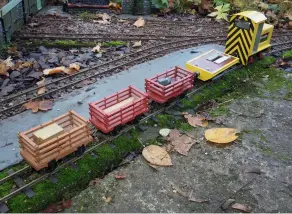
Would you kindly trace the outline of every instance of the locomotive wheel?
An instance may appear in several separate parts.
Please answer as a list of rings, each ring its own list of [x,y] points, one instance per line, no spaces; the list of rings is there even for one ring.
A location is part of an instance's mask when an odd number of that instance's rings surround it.
[[[262,60],[263,56],[263,54],[264,53],[261,52],[257,53],[257,56],[258,60]]]
[[[254,62],[254,57],[252,56],[251,55],[248,59],[248,63],[251,64]]]
[[[49,162],[48,165],[48,166],[46,171],[49,172],[53,172],[57,167],[57,161],[55,160],[53,160]]]
[[[75,153],[76,156],[81,156],[85,151],[85,146],[83,145],[80,147],[79,147]]]

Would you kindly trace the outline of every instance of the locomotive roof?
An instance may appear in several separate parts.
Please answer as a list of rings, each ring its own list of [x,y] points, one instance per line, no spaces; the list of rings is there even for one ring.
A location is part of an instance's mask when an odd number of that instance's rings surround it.
[[[253,22],[258,23],[264,22],[267,18],[266,17],[264,14],[256,11],[243,11],[245,12],[241,12],[233,15],[236,16],[243,16],[248,18],[252,20]]]

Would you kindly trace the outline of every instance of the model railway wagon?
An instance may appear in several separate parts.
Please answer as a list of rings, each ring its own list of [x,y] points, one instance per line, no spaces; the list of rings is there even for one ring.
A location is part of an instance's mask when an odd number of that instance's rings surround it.
[[[261,58],[262,52],[271,46],[270,42],[273,30],[273,26],[264,23],[266,19],[264,15],[255,11],[248,11],[233,15],[231,18],[225,52],[213,50],[207,52],[187,62],[186,65],[187,70],[177,67],[160,74],[152,78],[145,80],[145,93],[131,86],[126,89],[116,93],[101,100],[89,104],[90,121],[97,129],[106,134],[115,130],[125,124],[134,120],[142,114],[148,111],[152,102],[163,104],[193,88],[194,84],[194,78],[198,77],[201,80],[206,81],[223,74],[226,71],[232,66],[239,63],[245,65],[253,61],[255,55]],[[83,153],[87,144],[92,140],[88,122],[71,110],[70,112],[54,120],[25,132],[19,134],[19,141],[21,149],[21,154],[30,165],[37,170],[50,166],[52,168],[56,166],[56,161],[75,151],[78,155]]]
[[[91,136],[89,124],[85,119],[81,117],[73,111],[69,111],[69,112],[57,118],[39,126],[33,128],[25,132],[19,132],[19,142],[21,150],[21,154],[26,162],[28,162],[34,169],[39,170],[48,167],[52,169],[56,167],[56,161],[61,159],[75,151],[79,156],[85,151],[85,147],[94,139]]]
[[[154,101],[161,104],[167,102],[171,99],[176,97],[182,94],[186,91],[194,87],[194,78],[195,74],[183,69],[176,66],[175,68],[158,75],[150,79],[146,79],[145,82],[145,89],[149,97]]]
[[[89,104],[90,122],[98,129],[105,133],[108,133],[112,131],[118,126],[123,125],[133,120],[138,116],[148,111],[148,97],[145,93],[140,91],[132,86],[129,86],[128,88],[110,96],[103,99],[99,101],[95,102]]]

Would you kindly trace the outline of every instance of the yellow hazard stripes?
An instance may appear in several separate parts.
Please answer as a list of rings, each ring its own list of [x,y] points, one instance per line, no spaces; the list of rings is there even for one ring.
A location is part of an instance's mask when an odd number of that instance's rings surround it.
[[[252,21],[246,17],[240,16],[232,16],[230,20],[230,24],[229,29],[228,36],[225,48],[225,53],[239,57],[241,64],[245,65],[248,63],[248,59],[252,48],[251,45],[253,40],[254,30],[254,26]],[[237,19],[250,22],[250,29],[242,29],[238,27],[237,27],[235,23]]]

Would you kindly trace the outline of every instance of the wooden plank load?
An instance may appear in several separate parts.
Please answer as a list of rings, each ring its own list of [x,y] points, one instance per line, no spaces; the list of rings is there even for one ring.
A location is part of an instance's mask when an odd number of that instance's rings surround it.
[[[128,88],[116,93],[101,100],[96,102],[89,103],[90,121],[95,127],[101,131],[106,134],[114,130],[115,127],[125,124],[135,119],[135,117],[148,111],[148,95],[140,91],[132,86],[129,86]]]
[[[150,79],[145,79],[145,89],[148,94],[149,98],[153,100],[158,103],[164,103],[168,101],[172,98],[174,98],[182,94],[187,90],[193,88],[194,84],[194,73],[188,71],[179,67],[175,67],[174,69],[169,70],[154,77]]]
[[[48,166],[48,162],[55,160],[59,160],[75,151],[82,146],[87,146],[93,139],[91,135],[89,124],[86,120],[73,111],[69,111],[69,112],[44,124],[33,128],[27,131],[18,133],[19,142],[21,150],[20,152],[26,162],[27,161],[35,170],[40,170]]]

